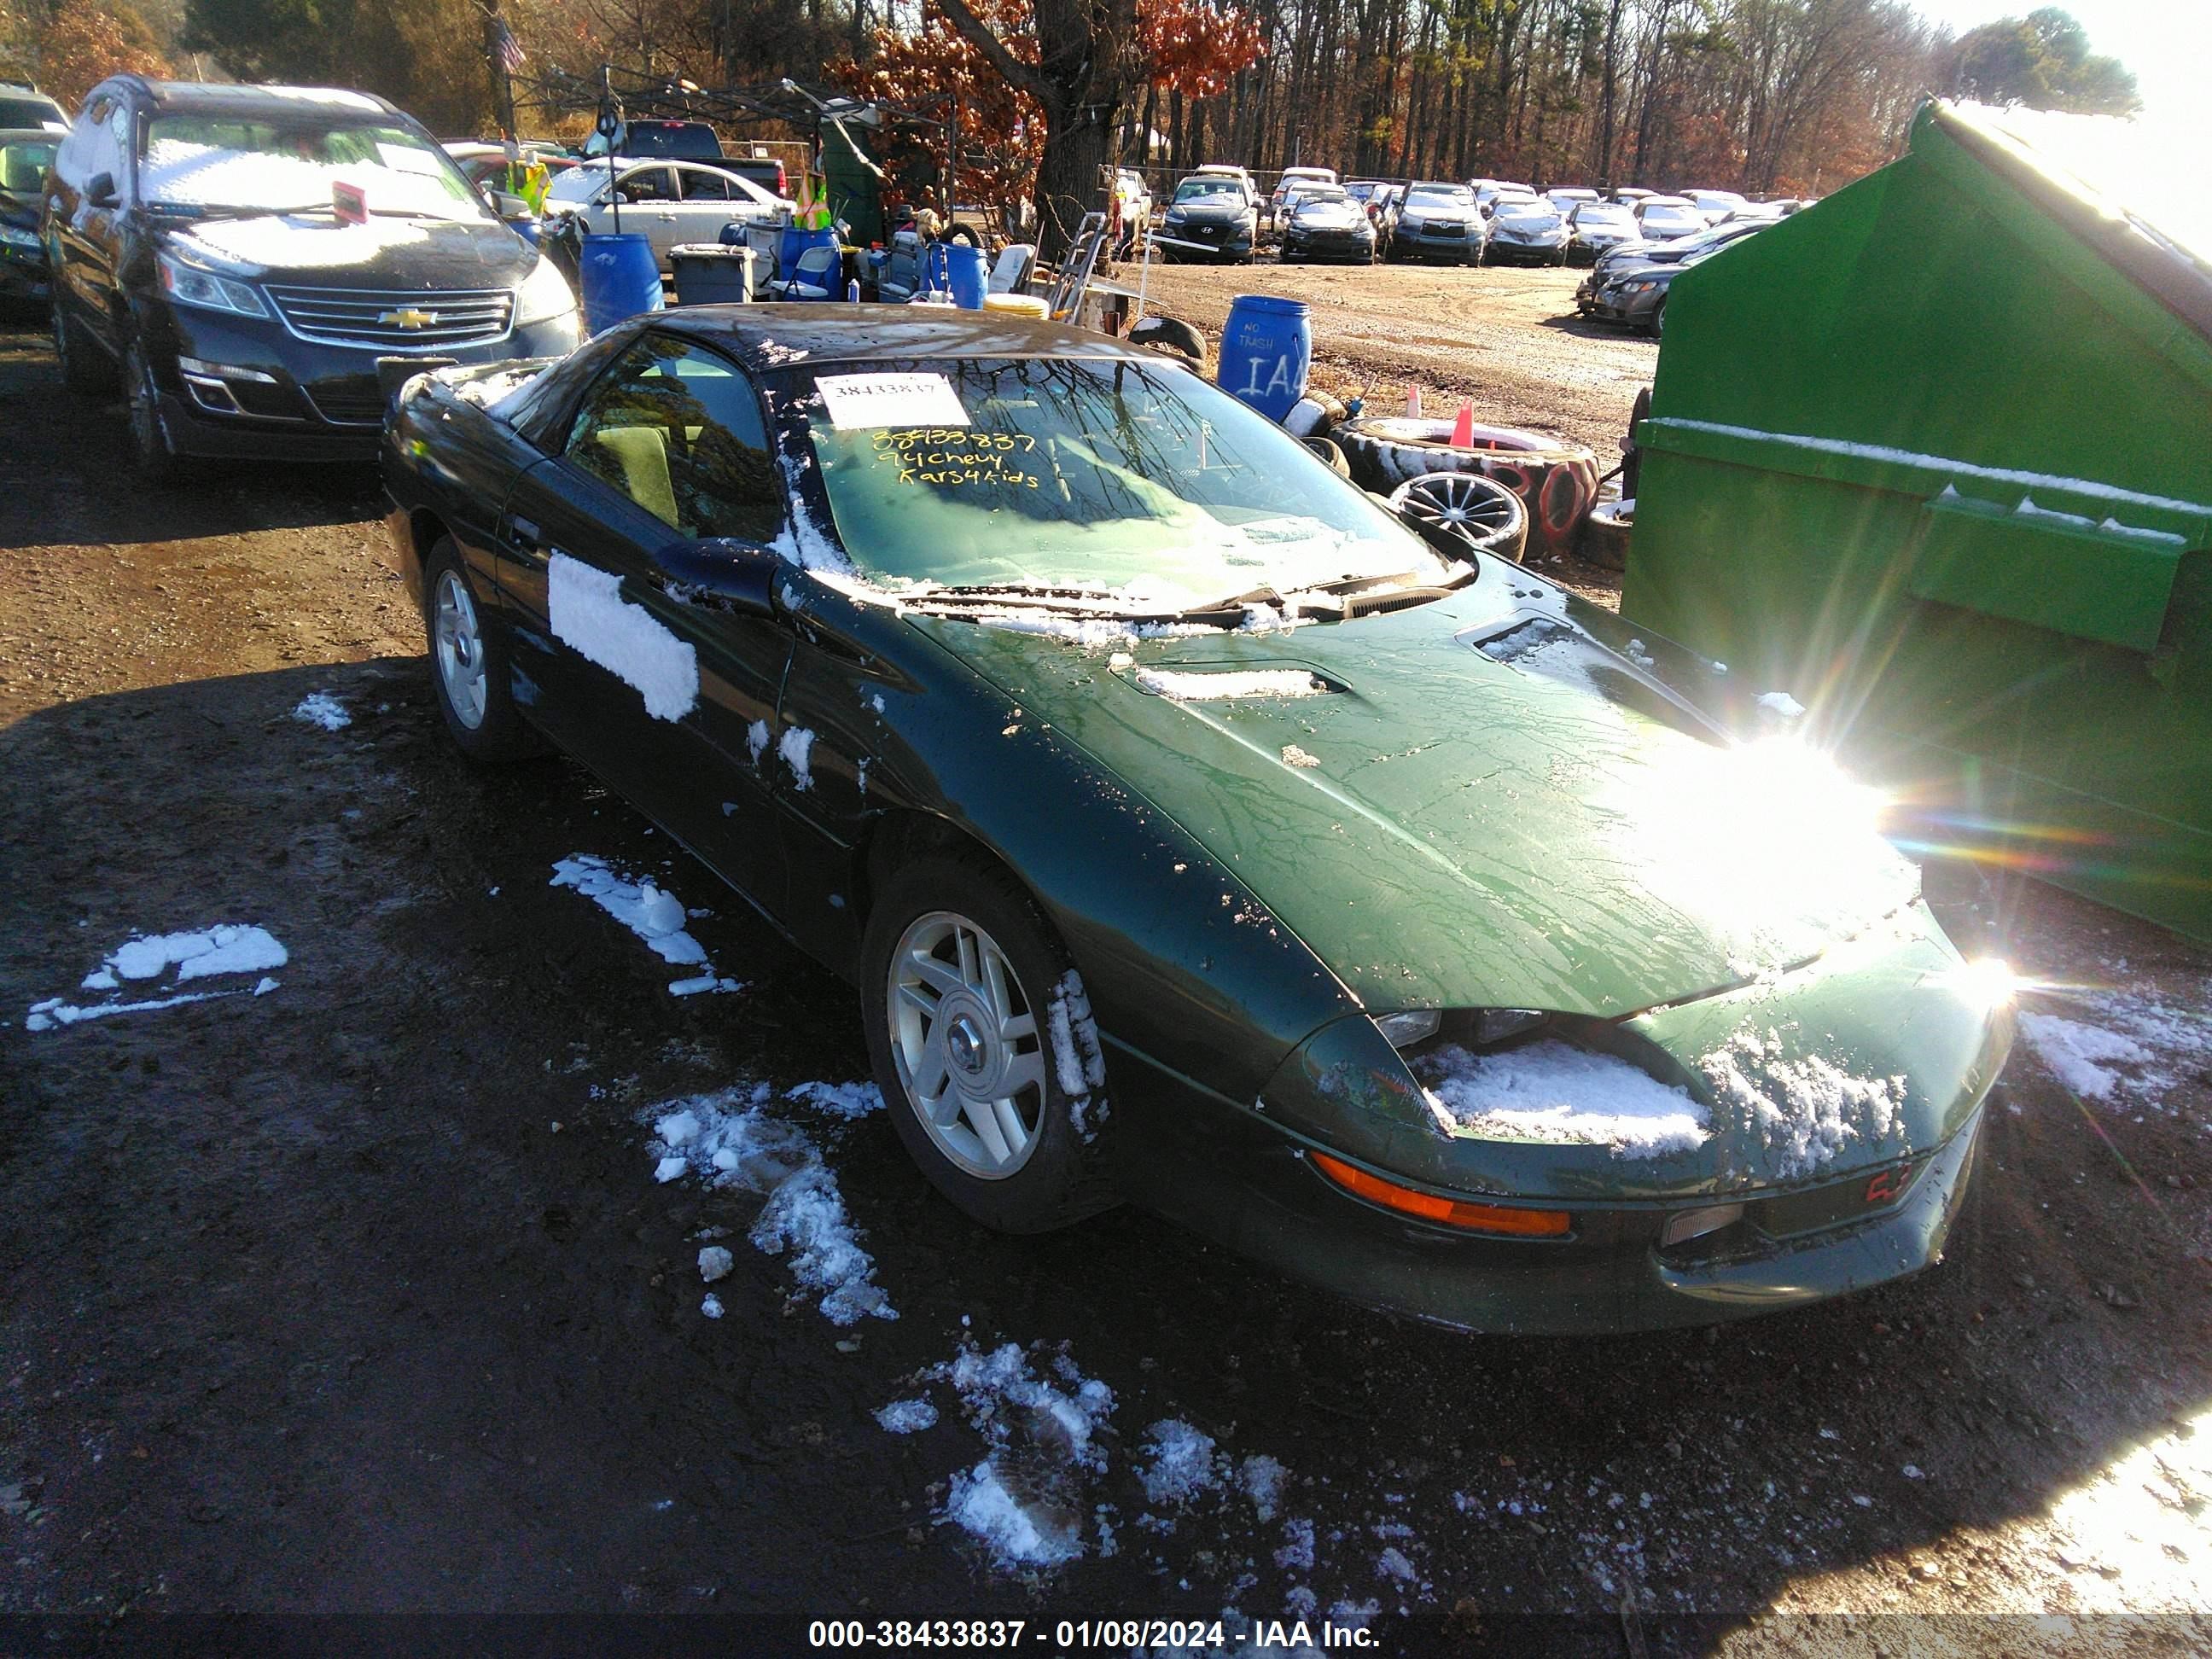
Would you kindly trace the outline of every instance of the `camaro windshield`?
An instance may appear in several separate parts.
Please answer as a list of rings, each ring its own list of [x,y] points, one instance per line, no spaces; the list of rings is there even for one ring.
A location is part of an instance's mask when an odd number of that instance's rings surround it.
[[[1092,590],[1147,611],[1200,607],[1268,587],[1281,595],[1349,579],[1408,575],[1424,583],[1453,580],[1451,568],[1410,532],[1315,459],[1279,427],[1206,383],[1180,371],[1111,360],[975,359],[888,363],[795,374],[793,387],[844,549],[866,576],[892,588],[1001,586]]]
[[[369,212],[464,222],[490,216],[445,152],[401,126],[369,123],[287,122],[216,116],[156,114],[150,121],[139,170],[139,191],[149,202],[175,206],[300,211],[331,206],[333,184],[345,182],[363,191]]]

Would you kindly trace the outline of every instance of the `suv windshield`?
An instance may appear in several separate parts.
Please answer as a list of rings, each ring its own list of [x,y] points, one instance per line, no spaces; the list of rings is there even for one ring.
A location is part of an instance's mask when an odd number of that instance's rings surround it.
[[[289,211],[331,209],[332,184],[344,182],[362,189],[370,213],[453,221],[483,220],[491,216],[443,149],[404,128],[391,125],[287,122],[227,117],[156,113],[149,123],[138,175],[140,194],[148,202],[174,206]]]
[[[1443,209],[1464,209],[1474,205],[1474,194],[1462,186],[1432,185],[1416,185],[1410,189],[1406,198],[1407,206]]]
[[[1498,222],[1529,228],[1548,228],[1560,222],[1560,214],[1548,203],[1508,198],[1498,203],[1494,216]]]
[[[0,193],[33,202],[43,186],[44,176],[52,161],[59,137],[49,140],[15,139],[0,145]]]
[[[792,401],[819,466],[841,541],[865,575],[888,586],[1081,589],[1149,611],[1194,608],[1270,587],[1282,596],[1345,579],[1412,576],[1425,583],[1455,580],[1454,568],[1272,422],[1191,374],[1111,360],[975,359],[869,364],[866,372],[794,373]]]
[[[1589,204],[1578,207],[1573,213],[1573,222],[1579,228],[1632,228],[1635,223],[1634,216],[1625,207],[1613,204]]]
[[[1694,234],[1707,228],[1703,217],[1692,208],[1668,205],[1647,209],[1639,217],[1639,223],[1646,236],[1655,239]]]
[[[1241,202],[1244,197],[1242,186],[1234,179],[1222,176],[1186,179],[1178,185],[1173,199],[1177,204],[1234,198]]]

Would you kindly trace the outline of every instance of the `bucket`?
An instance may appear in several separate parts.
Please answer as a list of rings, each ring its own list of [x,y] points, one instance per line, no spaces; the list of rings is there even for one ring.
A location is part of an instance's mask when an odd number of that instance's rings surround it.
[[[1304,393],[1310,362],[1311,335],[1308,306],[1304,302],[1262,295],[1239,295],[1232,302],[1219,346],[1216,383],[1270,419],[1280,422]]]
[[[752,249],[711,244],[683,244],[671,249],[670,260],[676,289],[677,303],[686,306],[709,303],[746,303],[751,298]]]
[[[594,335],[632,315],[663,309],[665,302],[656,259],[647,236],[636,233],[585,235],[580,266],[580,283],[587,331]]]
[[[948,283],[957,306],[968,310],[983,310],[988,282],[988,264],[981,250],[964,244],[953,244],[947,246]]]

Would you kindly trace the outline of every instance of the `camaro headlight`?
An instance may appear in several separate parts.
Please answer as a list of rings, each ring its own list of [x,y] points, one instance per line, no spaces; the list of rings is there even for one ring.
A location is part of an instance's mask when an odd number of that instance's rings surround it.
[[[38,234],[32,230],[10,225],[0,224],[0,244],[30,250],[38,249],[41,245]]]
[[[267,317],[267,310],[253,286],[185,263],[166,251],[157,256],[159,278],[165,295],[173,303],[250,317]]]
[[[564,276],[550,260],[541,257],[519,290],[516,303],[516,325],[527,326],[574,313],[578,302]]]

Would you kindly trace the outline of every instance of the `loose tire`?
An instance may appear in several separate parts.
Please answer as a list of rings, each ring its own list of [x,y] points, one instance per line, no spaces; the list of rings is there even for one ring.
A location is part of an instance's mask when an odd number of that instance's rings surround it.
[[[122,369],[127,430],[133,465],[141,481],[159,485],[175,480],[183,468],[171,441],[160,407],[159,395],[143,344],[134,337],[125,349]]]
[[[1525,506],[1510,488],[1475,472],[1442,471],[1408,480],[1391,494],[1389,502],[1394,511],[1419,525],[1426,534],[1509,561],[1520,562],[1525,550],[1528,522]]]
[[[506,763],[543,751],[542,742],[522,718],[513,702],[509,667],[503,641],[485,627],[457,549],[449,537],[439,539],[426,562],[423,574],[425,622],[434,695],[450,736],[466,756],[482,763]]]
[[[1583,526],[1582,549],[1583,556],[1592,562],[1613,570],[1625,570],[1632,534],[1635,502],[1632,497],[1595,505]]]
[[[872,908],[864,948],[863,1014],[871,1060],[896,1133],[919,1169],[948,1200],[978,1223],[1006,1233],[1041,1232],[1068,1225],[1118,1202],[1097,1144],[1108,1109],[1094,1029],[1068,994],[1078,986],[1067,953],[1031,897],[981,855],[934,854],[913,860],[892,874]],[[1071,1097],[1061,1075],[1072,1058],[1087,1092]]]
[[[1450,443],[1453,422],[1401,417],[1364,417],[1337,426],[1332,433],[1347,454],[1355,483],[1375,493],[1388,495],[1409,480],[1439,471],[1478,472],[1515,490],[1528,511],[1528,545],[1548,550],[1567,547],[1595,495],[1599,470],[1593,451],[1544,434],[1519,429],[1476,426],[1473,447],[1457,447]]]
[[[115,383],[113,366],[57,295],[51,303],[51,323],[55,350],[64,385],[67,392],[82,396],[94,396],[112,391]]]

